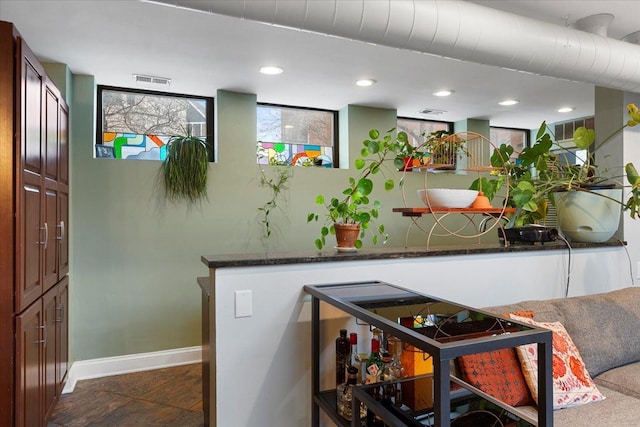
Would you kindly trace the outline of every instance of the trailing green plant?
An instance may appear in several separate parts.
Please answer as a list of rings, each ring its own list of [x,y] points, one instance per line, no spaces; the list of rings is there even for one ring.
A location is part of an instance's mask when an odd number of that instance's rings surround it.
[[[185,135],[172,136],[167,143],[167,155],[163,163],[162,168],[164,175],[164,185],[167,198],[173,201],[185,200],[192,203],[207,197],[207,182],[209,155],[206,141],[199,137],[193,136],[188,129]]]
[[[505,202],[507,207],[516,207],[516,213],[511,215],[508,227],[514,227],[538,222],[546,217],[549,202],[553,203],[553,194],[562,191],[580,191],[591,192],[590,188],[606,183],[613,183],[619,187],[626,186],[631,188],[629,199],[625,203],[598,193],[593,193],[621,204],[624,210],[628,210],[631,217],[636,218],[640,216],[640,177],[633,163],[624,164],[624,173],[618,176],[608,176],[608,168],[599,168],[595,161],[595,153],[627,127],[640,124],[640,113],[634,104],[628,104],[629,120],[600,143],[596,143],[596,135],[593,130],[580,127],[575,130],[573,137],[576,148],[589,151],[582,164],[578,165],[569,164],[567,157],[569,150],[558,144],[554,143],[551,132],[547,127],[546,122],[542,123],[537,133],[535,144],[522,150],[515,161],[511,158],[514,151],[512,147],[504,144],[494,150],[490,163],[498,170],[490,179],[482,178],[473,182],[470,189],[481,189],[490,200],[496,195],[509,177],[509,196]],[[623,184],[625,176],[627,184]]]
[[[273,157],[268,160],[271,174],[266,171],[262,164],[259,165],[259,184],[261,188],[266,188],[269,192],[269,198],[258,210],[260,217],[260,222],[263,228],[262,239],[270,239],[272,232],[271,213],[275,210],[283,210],[280,202],[286,198],[285,193],[289,190],[288,183],[293,176],[293,169],[288,162]],[[257,156],[259,160],[266,158],[264,150],[258,149]]]
[[[397,132],[394,127],[382,136],[377,129],[370,129],[369,134],[369,139],[363,140],[360,152],[361,157],[357,158],[353,165],[358,172],[357,176],[350,176],[348,180],[348,186],[341,191],[341,196],[326,198],[322,194],[315,197],[315,203],[325,209],[323,214],[312,212],[307,214],[307,223],[319,220],[320,216],[324,217],[320,231],[320,236],[313,241],[317,249],[321,249],[327,244],[326,239],[329,234],[335,234],[334,223],[355,224],[360,224],[360,234],[355,244],[358,249],[362,247],[362,240],[368,231],[371,236],[372,243],[377,244],[380,237],[385,244],[388,238],[384,224],[379,224],[373,229],[374,224],[379,217],[380,202],[372,198],[374,187],[373,175],[382,174],[384,178],[384,191],[391,191],[395,186],[395,180],[387,175],[384,166],[386,162],[393,161],[395,173],[404,166],[404,155],[418,155],[408,142],[408,138],[406,132]]]

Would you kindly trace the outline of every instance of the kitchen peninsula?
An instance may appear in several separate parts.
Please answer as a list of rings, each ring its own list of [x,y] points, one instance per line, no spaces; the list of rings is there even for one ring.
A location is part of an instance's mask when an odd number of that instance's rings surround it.
[[[211,426],[244,425],[275,425],[289,427],[311,424],[311,327],[310,298],[303,290],[303,285],[379,280],[466,305],[477,307],[505,304],[526,299],[543,299],[564,297],[567,285],[567,275],[570,268],[569,295],[581,295],[618,289],[629,285],[629,263],[623,245],[613,241],[605,244],[573,244],[570,253],[563,244],[501,246],[493,244],[431,248],[394,248],[364,249],[354,253],[338,253],[334,251],[256,254],[232,254],[203,256],[202,261],[209,270],[209,276],[198,280],[203,292],[203,344],[205,416]],[[322,320],[335,326],[368,333],[368,327],[356,323],[341,311],[323,305],[321,309]],[[328,372],[332,372],[334,336],[324,336],[325,350],[320,357]],[[330,374],[321,378],[322,387],[332,387]],[[332,425],[330,420],[321,420],[321,425]]]

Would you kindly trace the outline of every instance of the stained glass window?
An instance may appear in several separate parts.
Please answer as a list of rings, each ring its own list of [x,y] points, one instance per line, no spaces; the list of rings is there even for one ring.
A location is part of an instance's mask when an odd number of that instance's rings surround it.
[[[213,141],[213,98],[202,97],[102,86],[98,86],[98,134],[95,146],[94,157],[124,159],[161,160],[166,159],[166,146],[171,136],[188,134],[200,137],[211,145]],[[210,148],[210,160],[213,161],[213,149]]]
[[[262,164],[274,164],[298,166],[318,166],[330,168],[334,166],[334,154],[337,147],[337,134],[336,130],[337,120],[337,112],[333,111],[259,104],[257,108],[257,163]]]

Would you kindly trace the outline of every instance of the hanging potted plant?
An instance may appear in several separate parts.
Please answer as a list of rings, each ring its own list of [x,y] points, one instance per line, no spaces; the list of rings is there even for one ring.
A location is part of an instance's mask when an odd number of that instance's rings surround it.
[[[640,217],[640,178],[634,165],[630,163],[619,167],[620,175],[609,175],[607,168],[599,168],[595,161],[597,151],[607,144],[626,127],[640,125],[640,113],[635,104],[628,104],[629,120],[613,133],[598,143],[594,131],[581,127],[575,130],[573,137],[576,148],[589,151],[582,164],[576,165],[566,161],[567,149],[560,145],[554,143],[545,122],[539,127],[535,144],[523,150],[515,162],[508,159],[513,153],[513,147],[504,145],[496,149],[491,158],[492,165],[503,172],[489,179],[476,180],[470,188],[477,189],[481,185],[487,196],[493,197],[505,182],[504,175],[508,174],[510,188],[507,206],[517,208],[516,214],[511,215],[508,227],[517,227],[539,222],[546,217],[549,203],[553,203],[558,209],[558,218],[561,231],[576,241],[602,242],[607,240],[617,231],[620,209],[628,210],[632,218]],[[603,214],[611,225],[611,229],[607,230],[602,229],[604,223],[585,223],[586,218],[597,218],[599,213]],[[587,207],[580,199],[585,196],[604,203],[603,207]],[[625,203],[622,198],[622,190],[624,186],[630,187],[629,198]],[[577,207],[581,214],[565,212],[565,208],[571,206]],[[603,185],[616,188],[612,189],[608,188],[602,189]]]
[[[185,200],[192,203],[207,197],[207,182],[209,155],[206,140],[201,137],[191,135],[188,129],[185,135],[172,136],[167,143],[167,155],[162,165],[165,193],[168,199],[174,201]]]
[[[318,195],[315,200],[316,204],[323,207],[325,220],[320,228],[320,236],[313,242],[320,251],[327,243],[326,239],[329,234],[335,234],[337,243],[336,250],[341,251],[354,251],[362,247],[362,240],[369,231],[373,244],[377,244],[380,237],[384,244],[388,238],[384,225],[380,224],[373,230],[373,226],[379,216],[380,202],[372,198],[374,187],[372,176],[380,173],[385,174],[384,163],[392,160],[396,169],[401,169],[405,163],[404,159],[408,154],[419,156],[409,144],[407,134],[403,132],[396,133],[395,128],[390,130],[381,138],[380,132],[375,129],[370,130],[368,139],[364,141],[361,151],[361,157],[355,160],[354,166],[359,173],[354,177],[349,177],[349,185],[342,191],[340,196],[327,198],[323,195]],[[385,176],[384,188],[387,192],[391,190],[396,186],[394,180]],[[321,215],[312,211],[307,216],[307,222],[318,221]]]

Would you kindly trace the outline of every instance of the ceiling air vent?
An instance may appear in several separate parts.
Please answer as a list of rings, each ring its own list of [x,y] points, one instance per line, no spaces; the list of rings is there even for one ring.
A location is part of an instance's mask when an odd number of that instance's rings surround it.
[[[159,77],[153,76],[133,74],[133,80],[137,83],[148,85],[148,84],[164,86],[170,86],[171,82],[170,78]]]
[[[419,111],[420,114],[431,115],[440,115],[447,112],[445,110],[441,110],[430,108],[425,108]]]

